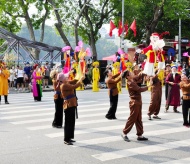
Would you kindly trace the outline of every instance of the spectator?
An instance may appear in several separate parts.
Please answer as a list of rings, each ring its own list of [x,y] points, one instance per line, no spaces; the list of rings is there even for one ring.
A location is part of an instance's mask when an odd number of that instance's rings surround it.
[[[25,67],[24,68],[24,79],[25,85],[25,89],[28,89],[29,91],[29,85],[31,77],[32,67],[31,67],[29,62],[27,62]]]
[[[15,90],[17,90],[17,81],[18,73],[19,65],[17,65],[17,67],[15,69],[15,75],[14,82]]]
[[[50,75],[50,68],[49,63],[47,60],[46,63],[44,67],[45,68],[44,75],[44,79],[43,88],[46,88],[44,87],[49,88],[48,83]]]
[[[14,87],[14,83],[15,75],[15,71],[14,66],[9,70],[10,74],[10,78],[9,76],[10,83],[9,87],[12,88],[10,87]]]
[[[24,72],[21,65],[20,67],[19,65],[19,69],[17,71],[17,90],[20,91],[22,87],[22,90],[24,90]]]

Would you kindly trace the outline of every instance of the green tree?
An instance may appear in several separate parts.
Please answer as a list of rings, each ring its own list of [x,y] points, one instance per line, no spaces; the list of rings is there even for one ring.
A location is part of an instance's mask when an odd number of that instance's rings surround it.
[[[50,14],[50,7],[47,0],[37,0],[39,1],[33,0],[8,0],[10,1],[4,0],[0,0],[0,9],[1,25],[2,25],[6,23],[10,26],[7,29],[11,32],[16,32],[20,29],[22,22],[21,24],[21,19],[23,19],[26,23],[28,30],[29,35],[31,40],[33,41],[37,41],[34,33],[34,29],[40,29],[41,31],[40,37],[38,41],[43,42],[44,36],[45,21],[49,18]],[[40,51],[35,49],[31,49],[31,53],[33,54],[36,59],[39,59],[39,53]],[[29,11],[32,8],[33,10],[31,15]],[[4,18],[4,23],[3,21]]]
[[[190,7],[190,1],[188,0],[153,0],[155,1],[145,0],[141,1],[137,0],[125,0],[125,19],[129,22],[129,26],[133,20],[136,19],[137,25],[137,37],[134,38],[132,31],[130,30],[128,35],[127,38],[128,39],[132,41],[136,41],[138,43],[142,42],[144,39],[146,42],[146,44],[149,44],[149,40],[151,33],[155,32],[159,32],[160,33],[165,31],[169,31],[171,33],[170,37],[174,37],[178,32],[178,19],[181,18],[185,20],[182,25],[185,28],[189,18],[189,11],[185,10],[186,9]],[[121,4],[117,7],[117,12],[114,14],[116,14],[121,11]],[[119,19],[121,19],[122,18],[115,17],[115,23],[117,23]],[[118,0],[114,0],[114,3],[118,3]],[[189,32],[184,32],[185,35],[185,33],[189,35]]]

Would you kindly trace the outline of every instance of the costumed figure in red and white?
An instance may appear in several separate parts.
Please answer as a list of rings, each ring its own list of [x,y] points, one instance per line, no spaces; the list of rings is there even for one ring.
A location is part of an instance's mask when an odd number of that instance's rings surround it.
[[[141,53],[146,55],[147,57],[147,59],[145,65],[144,70],[143,72],[149,76],[154,76],[154,63],[156,63],[158,59],[158,69],[164,69],[165,67],[165,61],[163,53],[164,53],[163,48],[165,45],[165,43],[163,39],[161,39],[158,33],[152,33],[151,37],[150,38],[151,41],[149,46],[143,49]]]

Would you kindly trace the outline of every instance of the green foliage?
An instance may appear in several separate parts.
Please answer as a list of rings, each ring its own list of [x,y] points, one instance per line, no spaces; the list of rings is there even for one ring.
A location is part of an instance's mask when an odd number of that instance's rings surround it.
[[[155,28],[149,30],[152,30],[152,32],[159,32],[170,31],[171,35],[170,34],[170,38],[174,38],[174,36],[178,34],[178,19],[182,17],[182,28],[186,29],[187,25],[188,24],[184,22],[189,22],[190,18],[189,13],[190,11],[184,9],[190,8],[190,1],[188,0],[153,0],[155,1],[145,0],[140,1],[138,0],[125,0],[125,20],[127,20],[129,25],[130,26],[133,20],[136,19],[137,25],[137,37],[133,37],[133,33],[130,29],[127,39],[140,43],[144,40],[147,34],[147,30],[153,27],[149,27],[155,18],[155,14],[156,8],[160,8],[159,12],[162,12],[161,4],[164,3],[163,11],[163,15],[159,18],[158,23]],[[116,13],[121,12],[121,2],[116,9]],[[190,38],[189,32],[188,30],[184,31],[181,33],[185,36],[189,36]],[[114,22],[118,24],[118,20],[122,18],[121,17],[115,16]],[[118,0],[113,0],[114,4],[118,3]]]

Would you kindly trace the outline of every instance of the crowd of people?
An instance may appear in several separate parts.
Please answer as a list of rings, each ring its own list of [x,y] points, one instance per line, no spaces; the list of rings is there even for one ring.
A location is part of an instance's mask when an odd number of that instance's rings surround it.
[[[123,77],[126,78],[126,84],[129,94],[130,100],[129,104],[130,110],[130,115],[128,119],[125,127],[123,130],[122,138],[126,141],[130,141],[127,135],[132,128],[134,124],[136,125],[138,140],[148,140],[148,138],[142,136],[143,132],[142,115],[141,111],[142,107],[141,92],[145,91],[150,90],[151,94],[150,104],[147,113],[149,120],[156,119],[162,119],[158,116],[159,114],[161,105],[162,97],[162,86],[165,86],[165,97],[166,101],[165,112],[169,111],[169,106],[173,106],[173,111],[176,113],[181,113],[177,109],[182,103],[183,125],[186,127],[190,127],[190,84],[189,69],[188,64],[184,63],[182,68],[180,63],[174,62],[170,64],[166,64],[165,69],[159,69],[156,63],[154,69],[154,76],[149,76],[142,71],[144,71],[142,67],[136,63],[127,67],[127,71],[124,71]],[[118,65],[114,63],[113,65],[108,65],[105,74],[107,76],[106,81],[109,90],[110,106],[108,112],[105,117],[108,119],[117,119],[116,116],[118,98],[118,94],[121,87],[117,85],[121,80],[121,73],[114,74],[114,69],[119,69],[119,67],[114,67]],[[180,96],[180,87],[182,92],[182,96]]]
[[[5,65],[7,70],[9,71],[10,75],[8,79],[9,87],[10,90],[14,90],[13,89],[18,92],[31,91],[31,84],[32,74],[35,69],[34,70],[34,65],[36,64],[31,65],[29,64],[31,63],[27,62],[22,65],[12,66],[10,69],[9,67]],[[50,70],[50,66],[48,62],[45,62],[47,63],[41,65],[38,69],[39,69],[38,71],[43,77],[43,88],[49,88],[48,84],[51,68]]]
[[[127,135],[131,130],[134,124],[136,125],[137,133],[137,140],[142,141],[148,140],[149,139],[143,136],[142,107],[143,101],[142,103],[141,93],[150,90],[151,96],[149,108],[147,114],[149,120],[156,119],[162,119],[157,115],[159,115],[162,98],[162,86],[165,85],[165,91],[166,101],[165,112],[169,111],[169,106],[173,106],[173,111],[176,113],[180,113],[177,109],[182,103],[183,125],[190,128],[190,114],[189,110],[190,104],[190,80],[188,79],[189,73],[189,67],[183,63],[183,67],[178,63],[166,64],[165,69],[166,70],[158,69],[156,63],[154,69],[154,76],[150,76],[144,73],[143,70],[142,65],[134,64],[126,64],[125,70],[121,71],[117,62],[112,65],[109,65],[104,73],[105,75],[105,82],[109,90],[110,107],[105,117],[110,120],[117,119],[116,115],[119,96],[122,86],[122,78],[126,83],[126,89],[128,90],[130,99],[129,103],[130,113],[121,136],[126,141],[130,141]],[[64,143],[68,145],[72,145],[74,141],[75,118],[77,117],[77,105],[78,107],[76,90],[81,87],[85,78],[85,73],[83,73],[79,77],[74,67],[67,73],[63,73],[63,70],[56,67],[51,70],[47,61],[45,66],[41,66],[37,63],[31,67],[27,62],[25,67],[18,66],[16,70],[12,67],[9,71],[6,64],[1,61],[0,74],[0,96],[4,96],[5,100],[5,104],[9,104],[8,99],[8,91],[9,87],[16,87],[16,90],[20,91],[22,89],[29,87],[31,83],[34,100],[36,102],[41,101],[42,93],[42,88],[48,87],[49,78],[53,79],[52,80],[54,92],[55,114],[51,125],[55,128],[62,128],[64,121]],[[96,70],[99,63],[92,64]],[[63,122],[63,111],[65,115],[65,119]],[[180,96],[180,87],[182,92],[182,96]],[[100,90],[96,90],[97,86],[96,85],[95,92]],[[16,86],[15,83],[15,77],[16,79]]]

